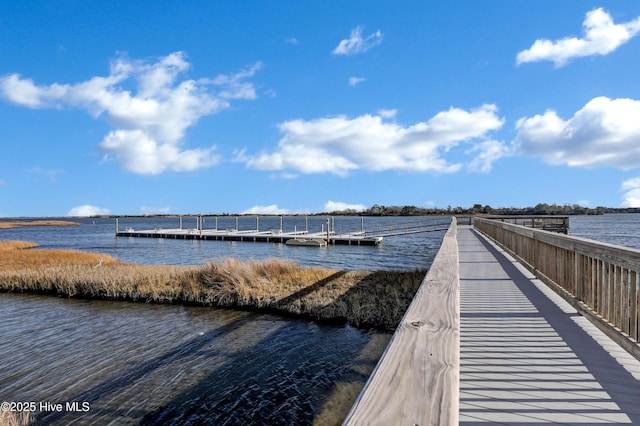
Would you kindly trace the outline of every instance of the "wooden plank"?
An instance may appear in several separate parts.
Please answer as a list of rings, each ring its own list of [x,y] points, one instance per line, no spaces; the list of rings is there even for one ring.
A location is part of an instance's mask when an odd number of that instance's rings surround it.
[[[422,425],[437,424],[450,425],[458,423],[459,409],[459,353],[460,321],[458,249],[456,237],[456,222],[454,218],[430,269],[374,371],[355,403],[345,421],[345,425],[399,424]]]
[[[640,307],[640,291],[638,291],[638,286],[637,275],[635,271],[631,271],[630,276],[630,336],[637,341],[640,341],[639,325],[640,319],[639,315]]]
[[[478,229],[504,246],[519,260],[546,283],[564,297],[583,314],[631,354],[640,360],[640,290],[638,280],[640,269],[640,250],[627,248],[576,237],[535,230],[512,224],[480,219],[476,219]],[[523,244],[518,242],[533,238],[538,249],[530,264],[523,260]],[[575,256],[585,257],[588,261],[578,261]],[[594,287],[588,289],[580,287],[586,284]]]
[[[621,293],[621,310],[620,315],[621,321],[621,325],[620,327],[623,332],[628,334],[630,329],[629,310],[629,273],[628,269],[624,268],[622,272]]]

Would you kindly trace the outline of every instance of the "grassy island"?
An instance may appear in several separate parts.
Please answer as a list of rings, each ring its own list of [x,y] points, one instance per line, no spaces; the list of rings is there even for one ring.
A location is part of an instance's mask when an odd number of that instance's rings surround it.
[[[0,221],[0,229],[7,229],[20,227],[27,226],[80,226],[81,224],[77,222],[66,221],[50,220],[44,220],[42,221]]]
[[[348,323],[354,326],[390,330],[397,326],[425,275],[425,270],[405,271],[351,271],[320,268],[305,268],[293,262],[274,259],[262,261],[227,259],[198,266],[143,265],[121,262],[108,255],[70,250],[37,249],[37,244],[21,241],[0,241],[0,291],[49,294],[57,296],[158,303],[181,303],[190,305],[211,306],[271,312],[305,317],[320,321]]]

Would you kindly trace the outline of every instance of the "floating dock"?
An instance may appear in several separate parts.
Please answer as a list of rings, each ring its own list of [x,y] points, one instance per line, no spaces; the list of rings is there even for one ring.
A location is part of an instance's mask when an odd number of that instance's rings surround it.
[[[279,217],[279,229],[260,230],[260,218],[255,216],[255,228],[243,229],[239,226],[239,218],[235,217],[235,228],[218,229],[218,217],[205,217],[216,225],[208,229],[204,225],[205,216],[188,216],[191,220],[195,219],[195,227],[183,227],[183,217],[179,216],[179,227],[147,229],[138,230],[128,226],[124,231],[119,229],[119,223],[116,217],[116,237],[125,237],[194,240],[227,241],[257,242],[278,243],[299,246],[308,246],[321,247],[328,245],[376,246],[382,244],[384,237],[438,231],[447,231],[450,221],[442,222],[434,221],[430,223],[407,223],[376,230],[366,231],[364,227],[364,217],[360,221],[360,229],[350,229],[344,232],[335,232],[335,218],[326,218],[326,224],[322,224],[321,229],[316,232],[310,232],[308,218],[304,218],[304,228],[300,229],[294,226],[292,230],[283,230],[283,217]],[[296,240],[311,242],[307,244],[298,243]],[[271,225],[278,219],[271,217]],[[226,223],[230,223],[227,216]]]
[[[312,233],[306,231],[290,232],[266,231],[253,230],[247,231],[242,230],[176,229],[140,230],[126,229],[128,230],[116,232],[117,237],[137,237],[194,240],[234,241],[257,242],[269,242],[286,244],[289,240],[293,240],[301,238],[308,240],[322,240],[331,245],[360,245],[373,246],[381,244],[384,238],[380,236],[368,236],[363,233],[338,234],[318,232]]]

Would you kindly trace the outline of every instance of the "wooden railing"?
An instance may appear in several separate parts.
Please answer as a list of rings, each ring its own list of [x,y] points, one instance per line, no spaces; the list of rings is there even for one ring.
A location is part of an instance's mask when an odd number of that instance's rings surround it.
[[[459,271],[456,218],[453,219],[431,267],[375,369],[346,419],[344,425],[389,425],[393,424],[422,425],[436,424],[447,425],[458,424],[459,409],[460,341]]]
[[[640,276],[640,250],[602,243],[587,239],[548,232],[493,220],[476,218],[473,223],[475,228],[495,241],[512,254],[536,275],[561,295],[583,314],[635,357],[640,359],[640,326],[639,322],[640,300],[639,280]]]

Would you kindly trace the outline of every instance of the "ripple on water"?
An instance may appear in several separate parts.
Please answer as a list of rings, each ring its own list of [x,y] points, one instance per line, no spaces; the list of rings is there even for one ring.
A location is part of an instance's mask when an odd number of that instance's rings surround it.
[[[260,314],[207,308],[63,299],[49,297],[2,294],[0,298],[0,354],[5,361],[0,368],[0,394],[6,400],[48,401],[52,402],[89,401],[91,409],[86,413],[42,413],[39,419],[46,424],[100,424],[112,422],[123,424],[167,422],[177,424],[200,424],[204,421],[215,424],[261,423],[276,424],[309,424],[318,413],[339,405],[334,402],[345,398],[334,393],[349,383],[362,388],[390,336],[386,333],[366,332],[347,326],[330,326]],[[335,411],[332,421],[325,417],[325,423],[339,423],[349,408],[349,404]],[[353,402],[358,393],[349,396]]]

